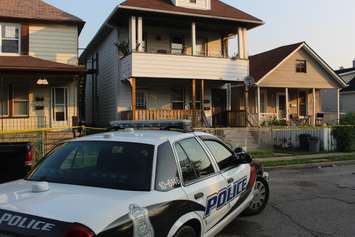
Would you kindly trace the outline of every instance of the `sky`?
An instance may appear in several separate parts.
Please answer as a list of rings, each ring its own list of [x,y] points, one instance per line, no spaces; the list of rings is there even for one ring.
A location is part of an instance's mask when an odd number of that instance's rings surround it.
[[[251,55],[284,45],[298,42],[305,41],[325,60],[336,70],[341,66],[346,67],[352,66],[352,61],[355,57],[355,0],[249,0],[223,0],[223,1],[263,20],[266,24],[250,31],[249,38],[249,50]],[[80,36],[80,47],[85,48],[114,7],[122,1],[118,0],[47,0],[45,1],[81,18],[86,21],[86,25]]]

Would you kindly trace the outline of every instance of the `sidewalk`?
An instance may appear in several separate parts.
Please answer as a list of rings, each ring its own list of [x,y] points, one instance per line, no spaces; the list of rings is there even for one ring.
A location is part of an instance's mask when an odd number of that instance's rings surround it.
[[[263,161],[265,162],[270,161],[274,161],[293,160],[304,159],[308,159],[312,160],[313,159],[317,159],[333,157],[352,156],[354,156],[355,158],[355,152],[350,152],[352,153],[323,153],[307,155],[303,155],[287,156],[278,157],[262,158],[256,158],[257,161]]]

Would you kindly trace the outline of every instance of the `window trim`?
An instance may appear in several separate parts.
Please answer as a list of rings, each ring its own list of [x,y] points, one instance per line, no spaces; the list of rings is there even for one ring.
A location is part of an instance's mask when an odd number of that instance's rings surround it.
[[[204,144],[204,145],[208,151],[210,155],[215,162],[220,174],[224,173],[233,169],[239,166],[239,165],[234,166],[236,167],[229,167],[224,169],[220,169],[220,168],[216,159],[208,147],[204,142],[205,141],[212,141],[216,142],[220,144],[233,154],[235,154],[236,153],[232,150],[225,144],[220,140],[214,137],[204,136],[199,136],[199,138]]]
[[[5,88],[3,88],[6,93],[7,91],[7,98],[5,98],[7,100],[3,102],[7,102],[7,114],[2,114],[2,111],[0,111],[0,118],[9,118],[10,116],[10,93],[9,86],[7,85],[5,86],[3,87]],[[3,98],[0,98],[0,103],[1,101]]]
[[[0,55],[3,56],[9,56],[20,55],[21,53],[21,33],[22,35],[21,28],[21,24],[13,23],[0,22]],[[14,26],[18,28],[19,36],[17,42],[18,40],[18,52],[16,53],[3,53],[2,50],[2,43],[3,39],[2,34],[2,30],[4,26]],[[16,40],[12,39],[10,40],[14,40],[14,41]]]
[[[296,73],[307,73],[307,60],[303,59],[297,59],[296,62]],[[305,64],[304,65],[304,68],[299,66],[301,65],[301,63]]]
[[[30,105],[29,90],[28,88],[20,86],[12,86],[12,96],[11,101],[12,109],[11,113],[12,111],[11,117],[14,118],[29,118],[30,116]],[[27,102],[27,110],[28,114],[26,115],[19,115],[15,114],[15,103],[17,102]],[[26,94],[27,100],[16,100],[15,97],[15,88],[24,88],[26,90]]]
[[[52,87],[51,90],[51,117],[53,122],[58,123],[67,123],[69,118],[68,115],[69,94],[69,88],[67,87]],[[64,99],[65,101],[65,105],[64,103],[65,109],[65,119],[64,121],[60,121],[56,120],[55,115],[55,106],[57,105],[55,102],[55,89],[64,89],[65,95]],[[57,104],[60,105],[64,105],[62,104]]]
[[[216,166],[216,162],[214,159],[206,149],[205,145],[203,144],[199,137],[195,136],[190,136],[192,137],[185,137],[181,139],[174,141],[172,144],[173,151],[175,156],[178,168],[180,180],[181,180],[182,187],[188,187],[214,177],[220,175],[221,175],[221,173],[217,165]],[[199,144],[203,150],[210,161],[214,170],[214,173],[204,177],[200,177],[197,179],[191,182],[186,183],[183,177],[180,163],[176,148],[176,144],[180,142],[191,138],[196,140]]]

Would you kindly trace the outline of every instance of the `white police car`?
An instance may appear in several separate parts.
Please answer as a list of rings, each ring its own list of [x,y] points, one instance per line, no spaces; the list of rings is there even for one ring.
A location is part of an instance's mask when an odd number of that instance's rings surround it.
[[[247,154],[237,150],[238,155],[217,138],[206,133],[125,129],[125,130],[89,136],[73,140],[60,145],[50,152],[28,176],[25,180],[20,180],[0,185],[0,237],[126,237],[181,237],[214,236],[243,211],[247,214],[255,214],[261,212],[267,203],[269,191],[264,172],[253,163]],[[157,126],[173,129],[182,128],[189,130],[191,123],[186,121],[154,122],[118,122],[113,124],[118,128]]]

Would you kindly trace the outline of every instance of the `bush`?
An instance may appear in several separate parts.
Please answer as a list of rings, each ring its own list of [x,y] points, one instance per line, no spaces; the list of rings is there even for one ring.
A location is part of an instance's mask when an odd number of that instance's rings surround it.
[[[340,126],[333,129],[332,133],[335,138],[337,142],[337,149],[338,151],[347,152],[354,150],[355,138],[355,113],[347,113],[340,121],[340,125],[344,125],[345,127]]]
[[[301,134],[300,136],[299,134],[299,139],[300,149],[304,151],[308,151],[309,149],[309,140],[310,140],[312,136],[309,134]]]
[[[280,120],[276,118],[274,118],[270,121],[264,121],[262,124],[262,126],[273,126],[278,127],[287,126],[286,120]]]

